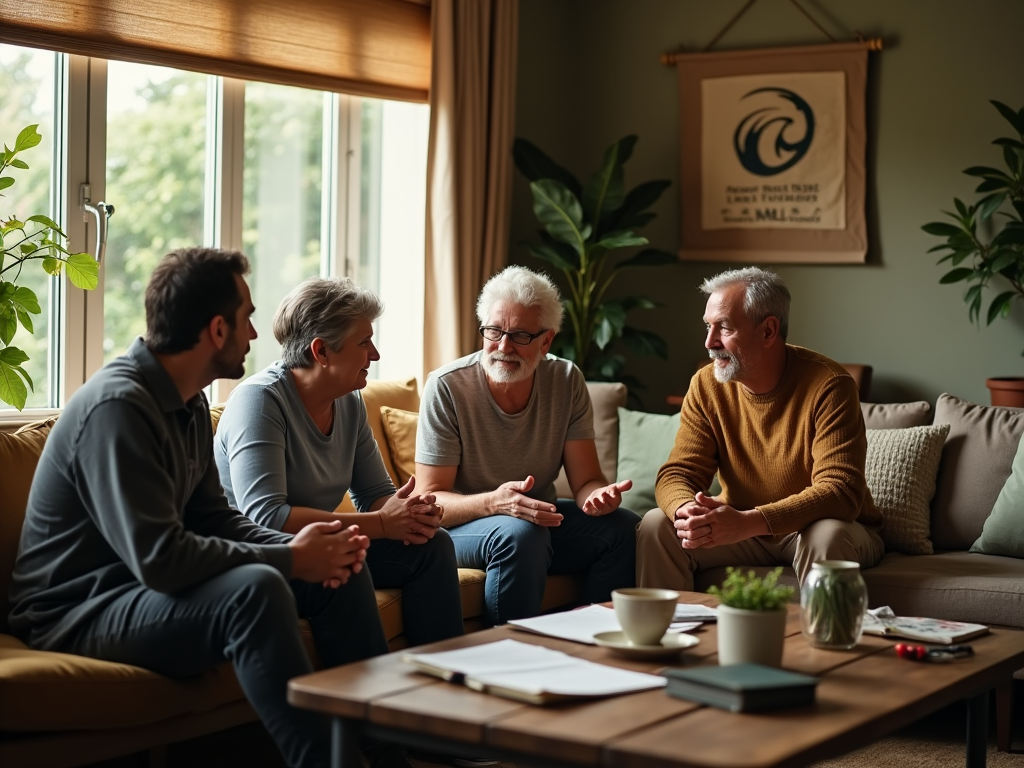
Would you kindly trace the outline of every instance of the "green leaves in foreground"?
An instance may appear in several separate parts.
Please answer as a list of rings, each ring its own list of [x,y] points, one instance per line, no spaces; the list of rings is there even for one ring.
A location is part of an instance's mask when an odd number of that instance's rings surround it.
[[[639,388],[639,382],[623,374],[627,359],[610,348],[618,341],[635,355],[653,355],[667,360],[667,345],[660,336],[628,326],[626,317],[631,310],[655,308],[655,302],[641,297],[606,299],[606,293],[623,269],[653,267],[677,263],[674,254],[649,248],[614,264],[607,258],[613,251],[647,245],[649,240],[633,231],[655,219],[656,213],[646,210],[656,202],[671,182],[662,180],[643,183],[626,193],[623,166],[632,154],[637,138],[629,135],[606,149],[600,167],[584,185],[529,141],[517,139],[512,153],[517,167],[529,181],[534,200],[534,213],[542,227],[540,233],[542,244],[529,244],[530,253],[564,273],[569,288],[563,302],[567,317],[552,346],[552,352],[575,362],[589,380],[628,381],[631,389]]]
[[[724,605],[739,609],[760,611],[779,610],[785,607],[795,594],[795,590],[788,586],[779,586],[777,583],[783,569],[779,566],[764,577],[758,577],[754,571],[748,571],[745,575],[741,570],[728,566],[726,570],[727,575],[721,587],[712,586],[708,589],[708,593],[718,597]]]
[[[29,333],[34,333],[33,315],[39,315],[42,310],[36,295],[30,288],[16,284],[27,265],[35,260],[48,275],[57,276],[65,269],[71,284],[89,291],[98,285],[99,265],[88,253],[71,254],[63,244],[68,238],[55,221],[43,214],[35,214],[20,220],[13,215],[0,222],[0,242],[4,246],[0,258],[0,345],[0,400],[21,410],[25,406],[28,390],[34,388],[33,381],[22,365],[30,359],[22,349],[10,346],[19,326]],[[37,131],[38,125],[29,125],[20,132],[12,149],[5,145],[0,156],[0,174],[9,168],[24,170],[30,167],[16,155],[40,144],[42,137]],[[12,176],[0,176],[0,190],[11,187],[16,182]]]
[[[1007,281],[1012,290],[1000,292],[990,303],[985,313],[986,323],[991,324],[996,318],[1009,316],[1013,300],[1024,298],[1024,108],[1016,111],[998,101],[991,101],[993,105],[1010,124],[1018,136],[997,138],[993,143],[1001,147],[1006,170],[985,166],[971,166],[963,173],[980,179],[975,191],[983,195],[975,204],[969,204],[954,198],[954,211],[942,211],[951,221],[930,222],[921,228],[927,233],[945,240],[932,248],[928,252],[945,252],[936,263],[949,262],[952,268],[939,279],[941,284],[968,283],[963,296],[971,322],[980,323],[983,309],[983,292],[992,280]],[[979,228],[996,233],[987,239],[979,234]],[[997,213],[1005,219],[1001,227],[996,225],[994,218]]]

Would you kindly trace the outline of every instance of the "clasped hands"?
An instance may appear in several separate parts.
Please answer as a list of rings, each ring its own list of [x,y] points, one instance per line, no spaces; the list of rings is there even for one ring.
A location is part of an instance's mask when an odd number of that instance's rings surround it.
[[[702,492],[698,492],[695,499],[680,506],[675,513],[674,526],[682,547],[686,549],[693,549],[733,544],[755,536],[770,534],[771,532],[763,515],[757,509],[746,511],[736,509]]]
[[[509,481],[498,487],[492,494],[490,509],[493,514],[503,514],[526,520],[545,527],[554,527],[559,526],[563,518],[554,504],[533,498],[526,495],[535,483],[535,478],[530,474],[524,481]],[[620,506],[622,493],[633,486],[629,479],[598,488],[589,494],[582,508],[585,513],[592,516],[602,516],[610,513]]]
[[[312,583],[321,583],[326,587],[337,588],[346,583],[351,576],[361,571],[370,542],[369,537],[360,534],[358,525],[343,527],[340,520],[328,522],[314,522],[302,528],[289,543],[292,554],[292,577]]]
[[[379,511],[380,518],[385,538],[402,541],[406,544],[424,544],[435,535],[443,516],[443,507],[435,503],[437,498],[432,494],[414,495],[415,477],[411,477],[393,496],[388,498]]]

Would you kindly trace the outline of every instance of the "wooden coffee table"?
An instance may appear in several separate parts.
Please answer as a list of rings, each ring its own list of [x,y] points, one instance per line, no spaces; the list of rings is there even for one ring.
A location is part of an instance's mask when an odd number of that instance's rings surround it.
[[[359,766],[358,742],[361,734],[435,752],[498,758],[526,765],[701,768],[799,766],[859,748],[959,700],[969,700],[966,765],[971,768],[985,766],[989,691],[1024,666],[1024,632],[1000,629],[973,641],[975,657],[950,663],[919,663],[897,658],[890,640],[865,636],[853,651],[828,651],[812,648],[799,632],[798,607],[790,606],[783,663],[784,668],[822,677],[814,707],[740,715],[673,698],[661,689],[585,702],[539,707],[491,696],[415,672],[399,652],[293,679],[289,686],[289,702],[333,717],[332,758],[335,768]],[[434,652],[510,638],[554,648],[579,657],[637,671],[658,672],[666,663],[625,660],[604,649],[500,627],[420,648]],[[711,623],[695,633],[701,642],[671,665],[715,664],[717,628]],[[685,592],[680,601],[717,605],[715,597]]]

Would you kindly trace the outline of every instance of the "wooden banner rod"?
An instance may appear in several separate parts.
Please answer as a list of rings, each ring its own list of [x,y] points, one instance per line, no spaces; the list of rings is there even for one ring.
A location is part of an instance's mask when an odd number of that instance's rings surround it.
[[[704,52],[698,52],[678,50],[661,54],[658,61],[667,66],[674,66],[680,58],[689,55],[699,54]],[[846,45],[859,42],[871,52],[883,51],[883,38],[868,38],[864,39],[855,40],[850,43],[837,42],[836,45]]]

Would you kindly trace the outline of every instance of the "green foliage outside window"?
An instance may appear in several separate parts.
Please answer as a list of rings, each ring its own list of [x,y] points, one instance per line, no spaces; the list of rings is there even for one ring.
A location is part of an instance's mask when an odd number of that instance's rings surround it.
[[[0,400],[22,410],[26,403],[29,389],[34,389],[34,380],[23,365],[30,360],[29,353],[11,344],[20,324],[29,334],[35,333],[33,315],[39,315],[42,311],[36,292],[21,282],[23,270],[31,262],[36,262],[47,275],[56,276],[64,272],[75,286],[89,291],[98,285],[98,265],[92,256],[86,253],[72,253],[62,244],[68,237],[51,218],[43,214],[33,214],[21,219],[13,213],[0,221],[0,242],[2,246],[0,257],[0,377]],[[19,155],[41,144],[42,138],[34,123],[22,129],[11,147],[5,144],[0,159],[0,191],[12,188],[16,181],[14,175],[2,175],[16,170],[28,170],[31,166]]]

